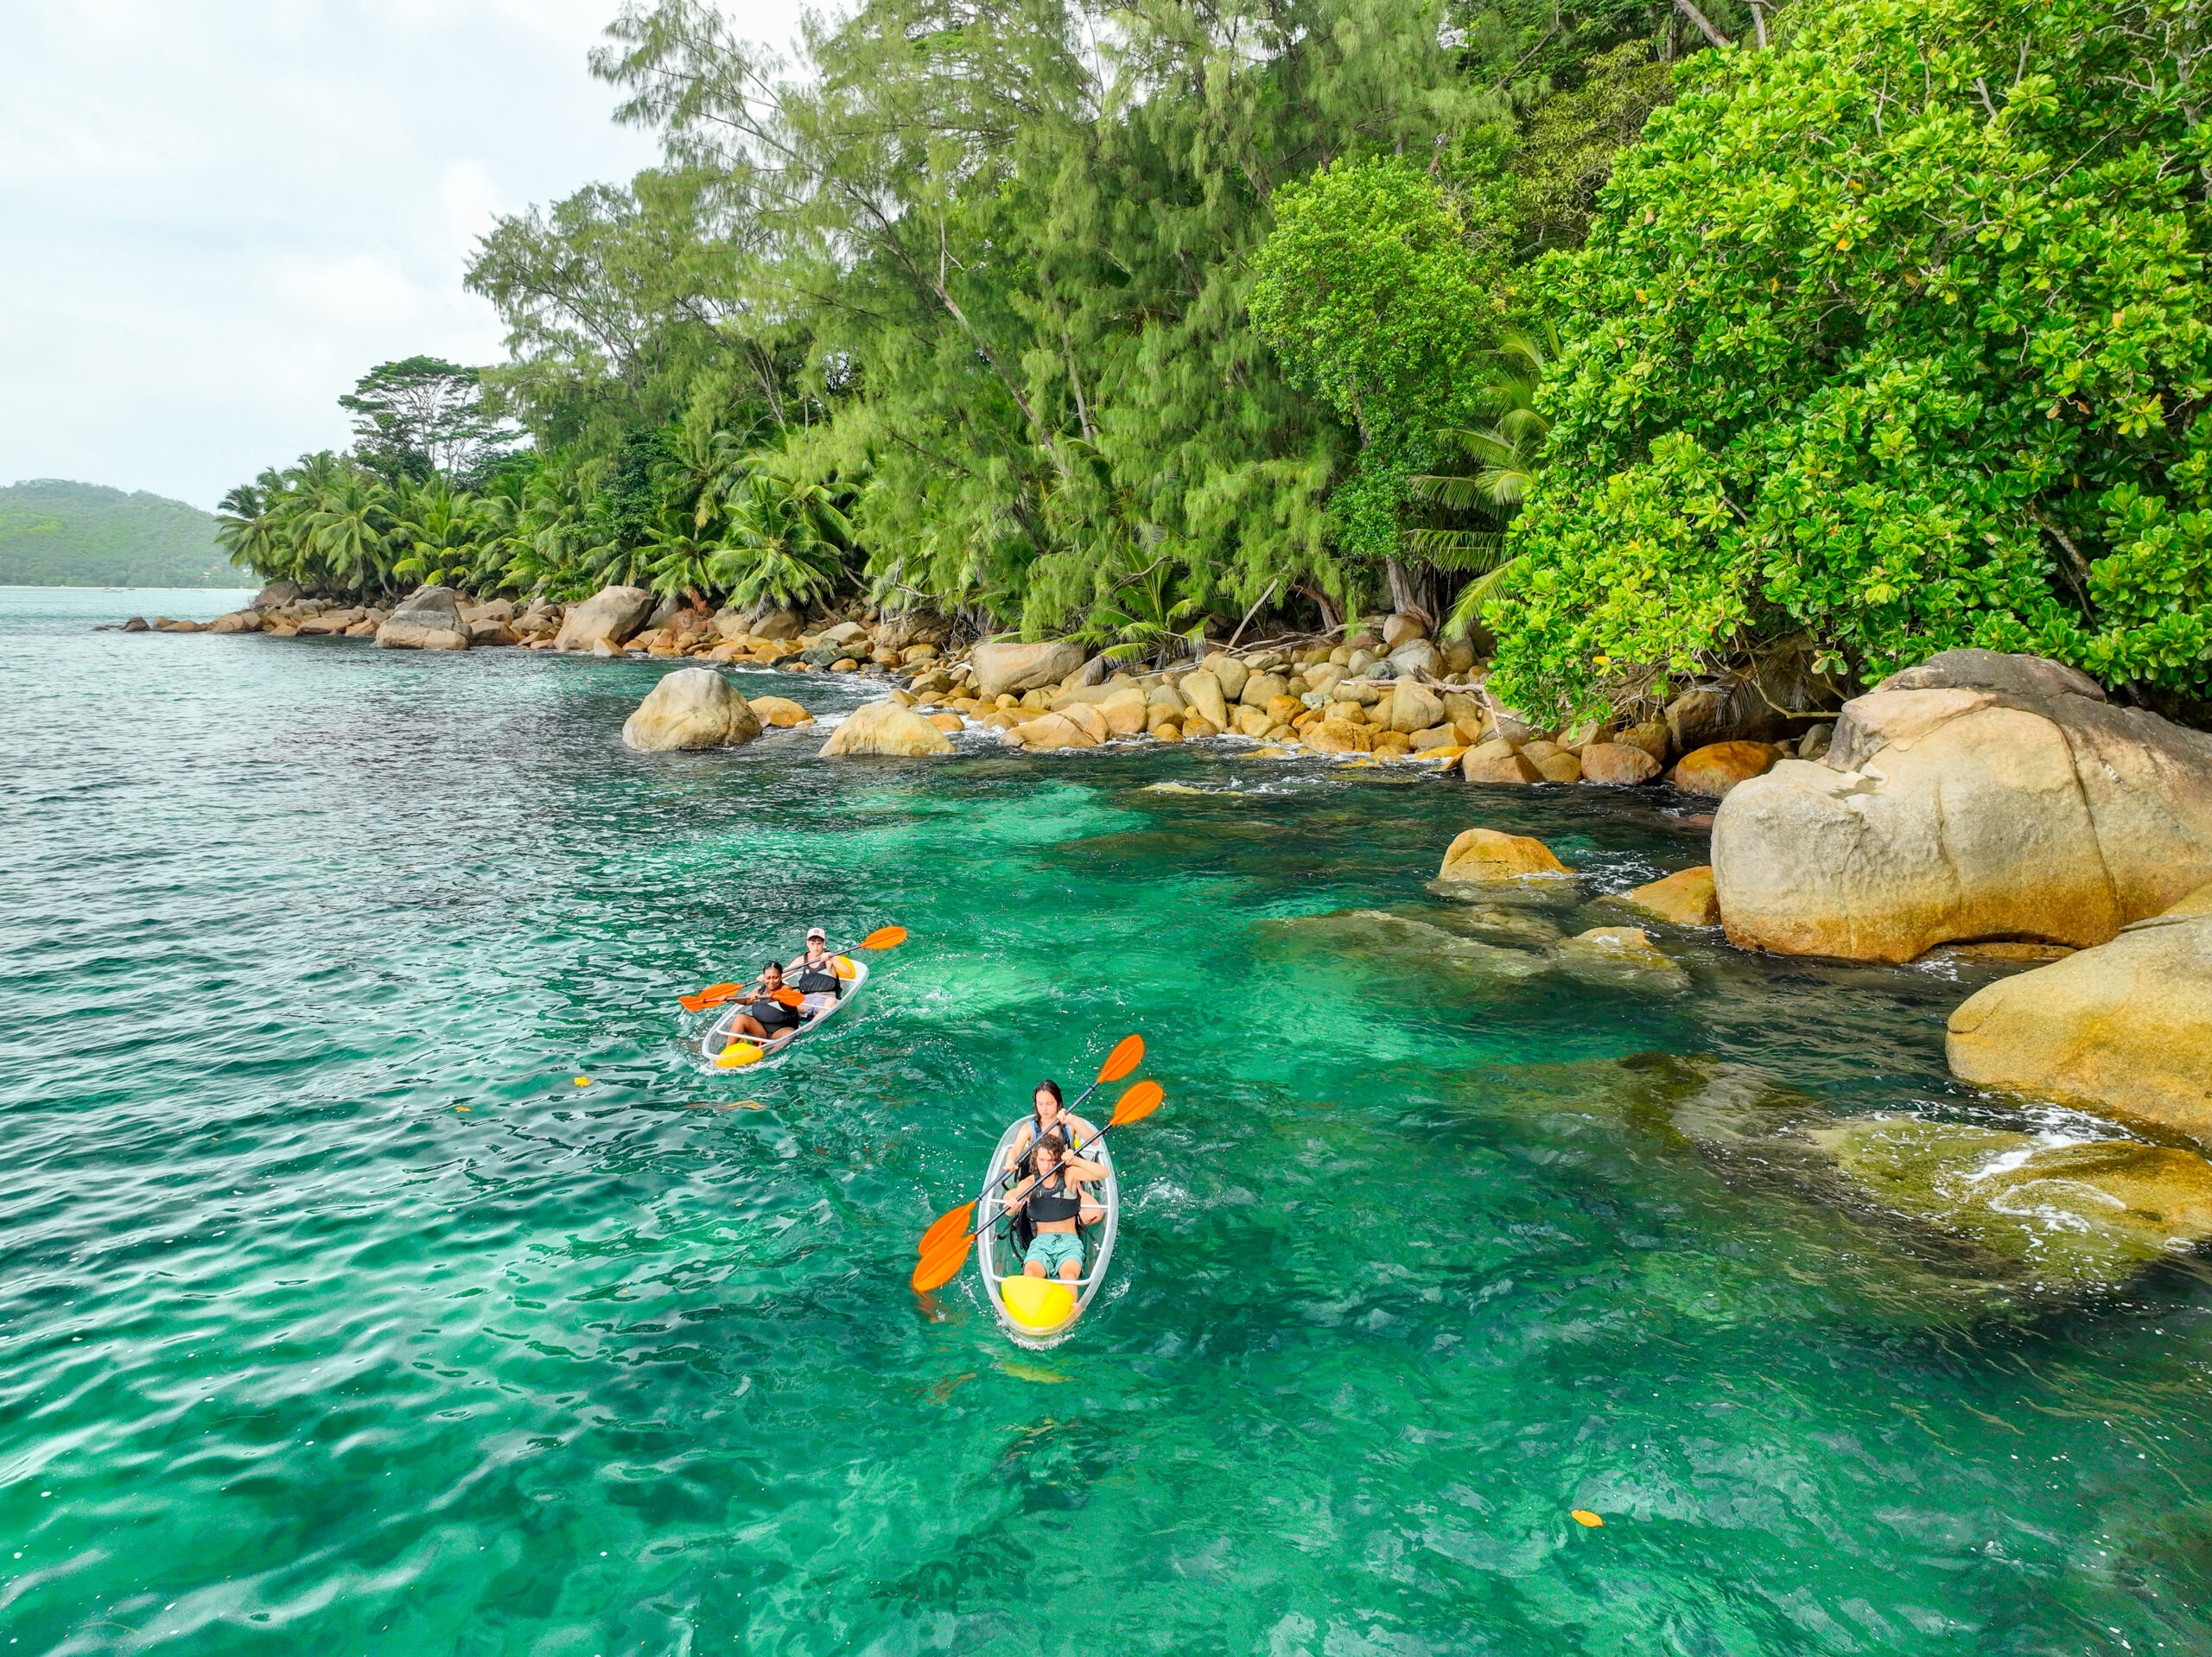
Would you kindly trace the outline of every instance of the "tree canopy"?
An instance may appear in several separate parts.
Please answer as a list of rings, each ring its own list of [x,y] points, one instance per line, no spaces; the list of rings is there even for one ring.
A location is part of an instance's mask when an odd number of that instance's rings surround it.
[[[618,16],[593,67],[664,146],[658,166],[499,222],[467,276],[505,320],[510,361],[478,371],[422,359],[382,366],[346,402],[362,418],[352,454],[312,458],[240,493],[228,532],[240,556],[394,587],[424,571],[565,595],[619,574],[709,601],[768,589],[935,606],[974,628],[1159,639],[1264,606],[1313,625],[1384,602],[1494,633],[1498,689],[1533,712],[1624,706],[1751,652],[1808,647],[1840,685],[1952,643],[2047,651],[2145,695],[2204,693],[2211,551],[2197,0],[1238,0],[1198,10],[1165,0],[866,0],[810,22],[797,63],[753,46],[707,0],[657,0]],[[521,420],[533,447],[503,460],[497,411]]]
[[[1532,272],[1529,303],[1557,319],[1565,359],[1546,397],[1554,422],[1545,467],[1512,534],[1522,567],[1489,613],[1501,633],[1500,689],[1532,708],[1594,706],[1628,679],[1802,632],[1839,676],[1868,677],[1955,644],[2040,651],[2113,682],[2201,695],[2212,659],[2206,612],[2211,603],[2212,289],[2206,286],[2205,130],[2197,124],[2199,7],[2088,0],[1864,0],[1783,14],[1795,24],[1780,50],[1707,55],[1686,72],[1684,92],[1620,159],[1586,247]]]

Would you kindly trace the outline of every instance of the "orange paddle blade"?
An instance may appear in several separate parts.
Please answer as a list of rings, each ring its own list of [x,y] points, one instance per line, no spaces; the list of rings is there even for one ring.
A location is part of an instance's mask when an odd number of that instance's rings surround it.
[[[1114,1048],[1101,1068],[1097,1079],[1100,1083],[1117,1080],[1133,1071],[1144,1057],[1144,1044],[1141,1035],[1130,1034]]]
[[[971,1201],[940,1216],[923,1235],[917,1246],[918,1255],[927,1255],[949,1236],[965,1228],[972,1217],[977,1203]]]
[[[694,994],[678,997],[680,1004],[690,1011],[699,1011],[725,1000],[740,990],[741,986],[732,983],[721,983],[708,987]]]
[[[859,947],[870,949],[887,949],[895,947],[906,940],[909,932],[902,927],[888,926],[873,932],[861,941]]]
[[[933,1253],[920,1259],[910,1279],[911,1286],[916,1292],[927,1292],[941,1286],[957,1275],[966,1261],[973,1234],[963,1234],[950,1238]]]
[[[1135,1083],[1117,1100],[1109,1127],[1117,1127],[1135,1122],[1151,1114],[1163,1101],[1164,1091],[1156,1082],[1147,1081]]]
[[[768,998],[785,1006],[795,1008],[803,1005],[804,998],[802,993],[793,988],[785,987],[777,990]]]

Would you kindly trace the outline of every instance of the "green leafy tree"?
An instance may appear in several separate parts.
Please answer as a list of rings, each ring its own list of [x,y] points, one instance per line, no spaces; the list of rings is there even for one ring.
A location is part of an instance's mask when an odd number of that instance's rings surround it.
[[[1557,314],[1566,358],[1541,405],[1554,423],[1545,466],[1511,534],[1522,563],[1488,613],[1502,640],[1494,684],[1522,706],[1549,712],[1598,706],[1611,682],[1693,668],[1802,629],[1820,641],[1828,670],[1869,677],[1951,645],[2040,651],[2152,693],[2202,694],[2212,663],[2212,323],[2198,108],[2207,89],[2196,7],[2065,0],[1862,0],[1806,12],[1782,50],[1708,56],[1616,168],[1585,249],[1542,265],[1535,292]]]
[[[435,476],[469,484],[494,470],[505,458],[521,435],[502,424],[486,406],[479,370],[421,355],[374,366],[339,403],[354,416],[355,454],[362,463],[395,480],[423,481]]]

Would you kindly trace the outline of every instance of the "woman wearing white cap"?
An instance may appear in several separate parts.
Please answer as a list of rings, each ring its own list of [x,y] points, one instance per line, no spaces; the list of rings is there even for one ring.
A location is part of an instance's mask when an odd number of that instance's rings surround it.
[[[806,953],[791,965],[790,982],[804,995],[804,1014],[810,1020],[836,1004],[845,986],[838,974],[836,958],[828,953],[825,930],[818,925],[808,930]]]

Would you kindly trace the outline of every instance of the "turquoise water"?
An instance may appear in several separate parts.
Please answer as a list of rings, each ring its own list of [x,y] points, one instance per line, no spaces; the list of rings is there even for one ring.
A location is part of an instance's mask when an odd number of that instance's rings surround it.
[[[833,1653],[1641,1654],[2212,1652],[2209,1291],[2178,1265],[2088,1305],[2028,1309],[1946,1276],[1885,1228],[1690,1152],[1622,1106],[1622,1057],[1655,1049],[1755,1065],[1837,1110],[1980,1111],[1944,1079],[1941,1020],[1976,979],[1754,960],[1678,938],[1688,990],[1436,970],[1377,921],[1300,923],[1334,910],[1389,911],[1465,930],[1423,887],[1452,833],[1478,822],[1541,835],[1600,891],[1703,860],[1697,822],[1592,790],[1501,797],[1181,752],[815,764],[818,732],[717,755],[631,755],[615,733],[659,668],[524,655],[389,656],[350,641],[88,632],[130,611],[213,615],[236,596],[0,590],[8,895],[0,983],[7,1171],[0,1214],[0,1650],[8,1653]],[[1033,1076],[1076,1077],[1135,1028],[1169,1101],[1120,1146],[1127,1203],[1113,1286],[1073,1340],[1042,1355],[1009,1348],[966,1278],[919,1303],[905,1284],[920,1228],[964,1197]],[[893,921],[912,930],[840,1025],[766,1076],[704,1072],[678,1047],[675,994],[743,972],[817,919],[847,938]],[[812,676],[774,683],[825,712],[860,696]],[[1570,902],[1526,924],[1574,931],[1604,916]]]

